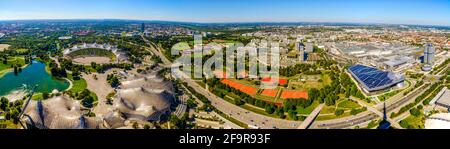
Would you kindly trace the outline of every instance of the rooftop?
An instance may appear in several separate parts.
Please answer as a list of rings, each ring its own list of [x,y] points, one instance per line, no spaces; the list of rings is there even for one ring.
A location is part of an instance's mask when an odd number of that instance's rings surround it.
[[[431,100],[430,104],[434,104],[435,102],[435,104],[449,108],[450,106],[450,90],[446,87],[445,87]]]
[[[358,64],[357,64],[348,68],[349,71],[354,78],[361,84],[364,89],[370,92],[373,91],[385,89],[403,81],[404,80],[404,76],[400,74],[395,73],[388,71],[382,71],[376,68],[371,67]]]

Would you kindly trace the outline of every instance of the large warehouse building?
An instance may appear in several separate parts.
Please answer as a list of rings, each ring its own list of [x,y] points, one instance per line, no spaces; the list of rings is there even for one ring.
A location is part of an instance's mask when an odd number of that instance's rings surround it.
[[[366,92],[369,92],[381,90],[391,87],[403,82],[405,78],[404,77],[403,75],[387,71],[382,71],[378,69],[371,67],[358,64],[357,64],[348,68],[348,69],[350,73],[359,83]]]
[[[447,87],[443,87],[445,88],[442,88],[440,92],[438,92],[438,94],[430,101],[430,105],[434,105],[435,104],[442,107],[449,109],[450,109],[450,91]]]

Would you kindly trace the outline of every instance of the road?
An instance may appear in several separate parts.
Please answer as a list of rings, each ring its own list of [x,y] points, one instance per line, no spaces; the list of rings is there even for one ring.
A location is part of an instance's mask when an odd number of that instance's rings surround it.
[[[157,56],[161,58],[162,62],[168,66],[170,66],[172,64],[170,60],[166,59],[168,58],[164,56],[159,49],[159,48],[157,49],[156,45],[153,44],[149,41],[142,35],[141,36],[142,38],[150,48],[146,48],[144,49],[149,49],[152,53],[157,55]]]
[[[226,101],[215,95],[211,93],[202,87],[189,77],[185,77],[181,80],[194,89],[197,93],[201,94],[207,98],[211,101],[211,105],[218,109],[220,111],[250,126],[266,129],[280,128],[285,129],[294,129],[299,127],[301,123],[300,121],[292,121],[275,118],[270,117],[254,113],[248,110],[242,108]],[[143,38],[143,39],[149,46],[154,48],[147,48],[153,53],[160,57],[163,62],[165,66],[171,66],[172,64],[160,51],[160,50],[155,49],[160,47],[154,47],[147,39]],[[186,75],[181,71],[175,71],[173,75],[182,76]]]
[[[365,111],[355,116],[345,117],[344,118],[331,120],[314,122],[312,127],[314,128],[327,129],[334,129],[351,128],[352,126],[361,125],[375,119],[380,117],[380,116],[370,111]],[[418,88],[399,100],[395,101],[390,101],[386,102],[386,109],[387,113],[396,112],[402,107],[407,104],[413,102],[414,102],[415,98],[424,92],[429,86],[422,85],[422,86]],[[375,107],[374,108],[378,109],[382,109],[382,104],[383,103],[379,104]]]
[[[365,107],[370,111],[381,117],[384,117],[384,113],[381,112],[377,109],[361,101],[356,99],[351,99],[355,101],[360,105],[361,105]],[[393,127],[398,129],[402,129],[402,128],[396,121],[391,119],[392,118],[387,117],[387,121],[389,121]]]
[[[254,113],[226,101],[216,96],[205,89],[198,84],[193,80],[187,77],[181,80],[191,87],[197,92],[201,94],[210,100],[212,105],[225,114],[231,116],[236,119],[251,126],[255,126],[259,128],[291,128],[289,129],[300,128],[301,122],[297,121],[292,121],[275,118],[270,117]],[[372,107],[367,105],[369,110],[356,115],[333,120],[321,121],[314,122],[311,127],[316,128],[329,128],[333,129],[348,128],[366,123],[377,118],[381,116],[379,111],[376,109],[380,107],[378,106]],[[419,95],[426,90],[426,86],[421,86],[421,87],[413,91],[405,97],[392,103],[386,103],[386,109],[388,113],[393,112],[397,110],[408,103],[414,101],[415,97]],[[158,46],[152,44],[148,40],[143,37],[143,40],[151,47],[147,49],[161,58],[161,59],[166,66],[171,66],[172,64],[160,51]],[[181,76],[185,76],[184,72],[178,71],[176,75]],[[391,120],[394,127],[400,128],[396,122]]]
[[[298,128],[299,129],[308,129],[311,125],[312,123],[318,115],[322,109],[324,105],[323,103],[321,104],[314,109],[311,113],[302,123]]]
[[[323,121],[318,121],[314,122],[312,128],[319,129],[340,129],[351,128],[357,125],[359,125],[370,122],[370,121],[375,119],[379,117],[379,116],[369,111],[365,111],[354,116],[350,116],[338,119],[335,119]]]
[[[313,128],[328,129],[333,129],[350,128],[357,125],[362,126],[369,122],[370,121],[375,119],[379,117],[379,112],[378,115],[370,111],[366,111],[354,116],[346,117],[338,119],[329,120],[323,121],[318,121],[313,123],[311,127]],[[398,112],[401,108],[407,104],[414,102],[415,98],[421,94],[430,87],[428,86],[430,85],[423,85],[418,88],[415,89],[410,93],[406,96],[401,98],[398,100],[390,100],[386,102],[386,109],[387,113],[396,112]],[[380,111],[376,109],[382,109],[384,104],[380,103],[373,107],[372,111]],[[403,114],[390,121],[393,121],[397,122],[401,120],[402,119],[398,117],[404,117],[404,115]],[[342,59],[338,59],[338,62],[347,63]],[[431,84],[433,83],[432,81]]]

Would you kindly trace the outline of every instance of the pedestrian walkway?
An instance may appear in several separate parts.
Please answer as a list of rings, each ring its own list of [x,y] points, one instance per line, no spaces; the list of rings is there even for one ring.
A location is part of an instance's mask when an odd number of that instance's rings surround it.
[[[301,124],[298,128],[299,129],[308,129],[311,125],[314,120],[318,115],[322,109],[324,105],[325,104],[321,104],[315,108],[311,113]]]

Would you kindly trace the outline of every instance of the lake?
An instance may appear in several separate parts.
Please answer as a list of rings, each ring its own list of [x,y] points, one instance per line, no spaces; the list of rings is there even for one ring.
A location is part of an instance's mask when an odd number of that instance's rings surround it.
[[[66,80],[61,80],[53,78],[50,74],[45,71],[45,64],[41,62],[37,61],[33,61],[32,63],[22,70],[22,72],[15,75],[14,72],[9,72],[0,78],[0,96],[6,95],[14,91],[26,88],[30,89],[31,86],[38,85],[36,92],[46,92],[51,93],[55,88],[59,91],[63,91],[67,89],[71,84]]]

